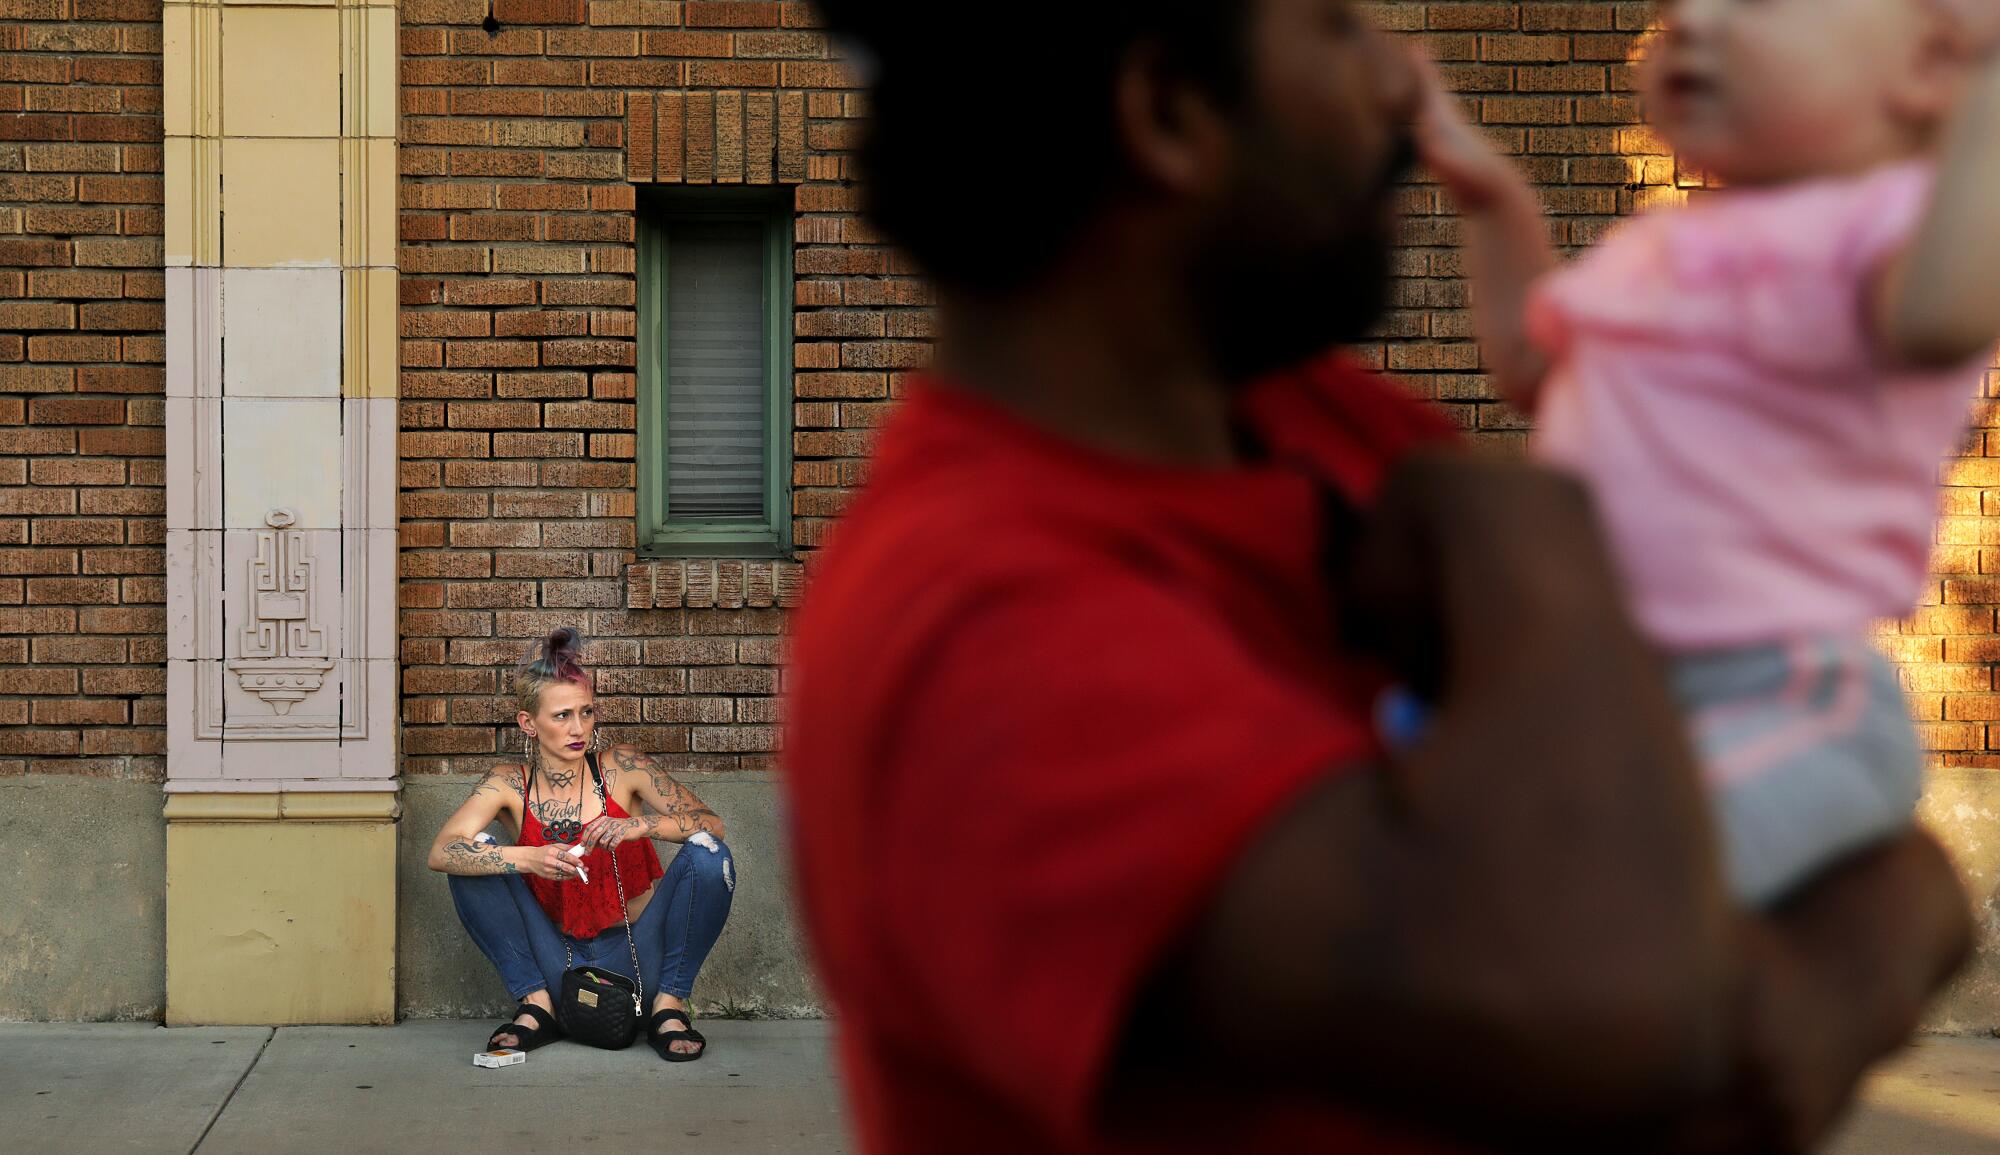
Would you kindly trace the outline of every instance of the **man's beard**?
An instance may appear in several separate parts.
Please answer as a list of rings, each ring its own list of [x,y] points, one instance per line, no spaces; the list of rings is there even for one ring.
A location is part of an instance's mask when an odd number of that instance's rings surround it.
[[[1415,162],[1412,141],[1401,137],[1389,162],[1330,230],[1306,224],[1326,211],[1298,173],[1250,183],[1197,250],[1192,270],[1194,289],[1216,368],[1229,383],[1240,384],[1369,333],[1386,308],[1395,215],[1391,212],[1396,185]]]

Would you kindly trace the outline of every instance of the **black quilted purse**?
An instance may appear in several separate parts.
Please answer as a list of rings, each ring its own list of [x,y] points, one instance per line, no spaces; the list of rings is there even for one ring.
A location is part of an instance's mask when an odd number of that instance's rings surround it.
[[[643,1004],[643,990],[638,980],[598,967],[575,967],[569,936],[563,935],[566,961],[557,1008],[559,1022],[568,1039],[604,1049],[622,1049],[631,1045],[638,1036]],[[614,853],[611,871],[618,890],[619,903],[636,977],[640,970],[623,888]],[[593,755],[589,766],[600,798],[600,812],[606,812],[604,788]]]
[[[638,1035],[640,998],[635,982],[622,975],[599,968],[571,966],[563,975],[558,1017],[567,1038],[603,1049],[622,1049],[632,1044]]]

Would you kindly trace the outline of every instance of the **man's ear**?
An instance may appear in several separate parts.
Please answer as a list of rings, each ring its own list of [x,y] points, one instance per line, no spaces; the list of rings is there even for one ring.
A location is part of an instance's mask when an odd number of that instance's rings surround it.
[[[1210,96],[1166,67],[1163,54],[1157,45],[1139,45],[1128,52],[1117,74],[1114,97],[1115,128],[1119,145],[1136,177],[1147,186],[1170,194],[1201,195],[1222,186],[1233,156],[1233,143],[1227,121]]]

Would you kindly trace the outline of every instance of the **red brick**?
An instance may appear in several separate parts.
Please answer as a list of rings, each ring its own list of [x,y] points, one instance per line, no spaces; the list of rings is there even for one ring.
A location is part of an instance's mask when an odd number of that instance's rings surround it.
[[[731,37],[725,33],[670,31],[649,32],[642,34],[641,48],[646,55],[657,56],[715,58],[727,58],[731,52]]]
[[[849,66],[839,62],[787,61],[782,64],[781,81],[786,88],[814,88],[851,89],[861,87],[860,75]]]
[[[0,237],[0,265],[38,267],[65,266],[70,262],[71,249],[69,243],[53,240]]]
[[[531,366],[537,363],[537,348],[534,343],[522,341],[453,341],[447,347],[445,364],[456,367],[510,367]]]
[[[116,578],[68,578],[45,577],[27,579],[27,601],[29,605],[100,605],[115,604],[120,596]]]
[[[492,82],[498,84],[548,87],[582,85],[586,79],[585,62],[574,60],[513,59],[493,62]]]
[[[584,23],[586,12],[586,0],[493,0],[492,15],[503,24],[558,25],[572,25]]]
[[[453,280],[444,283],[444,300],[450,305],[481,306],[528,305],[535,303],[535,285],[533,281],[494,278],[477,280]]]
[[[0,117],[0,141],[65,141],[74,139],[74,117],[62,114],[14,114]]]
[[[737,0],[733,2],[715,2],[711,0],[689,0],[683,7],[684,21],[690,27],[765,28],[777,27],[779,23],[779,5],[768,0]]]
[[[779,82],[780,73],[778,63],[732,60],[728,61],[693,61],[688,66],[688,82],[691,86],[725,88],[775,87]]]
[[[29,401],[29,422],[33,424],[76,424],[119,425],[125,421],[125,402],[116,399],[51,397],[40,397]],[[30,339],[31,348],[37,339]]]
[[[164,457],[164,430],[160,428],[89,428],[78,431],[77,452],[91,456]]]
[[[634,285],[629,279],[621,280],[566,279],[545,283],[542,293],[543,303],[550,306],[573,305],[612,306],[631,306],[635,300]]]
[[[32,723],[39,726],[123,726],[129,721],[129,706],[123,699],[43,699],[33,702]]]
[[[540,407],[532,402],[451,402],[447,423],[454,428],[503,429],[533,429],[541,426]]]
[[[554,366],[629,366],[635,364],[635,348],[631,342],[611,340],[550,340],[542,345],[542,363]]]
[[[117,299],[125,294],[125,277],[120,273],[59,269],[55,270],[37,270],[29,274],[27,280],[28,295],[36,297],[90,299]]]
[[[18,330],[65,330],[75,328],[75,309],[72,305],[50,301],[0,301],[0,327]]]
[[[541,372],[518,372],[498,374],[493,390],[499,397],[529,399],[582,397],[590,394],[587,376],[581,372],[556,370]]]
[[[13,727],[0,727],[0,754],[59,756],[73,755],[79,752],[81,745],[79,732],[72,730],[48,730]]]
[[[736,56],[750,58],[781,58],[812,59],[824,56],[827,48],[825,37],[817,33],[784,32],[780,33],[741,33],[734,37]]]
[[[1568,2],[1564,3],[1526,3],[1521,5],[1521,27],[1527,31],[1589,31],[1608,30],[1613,27],[1614,6],[1603,3]]]
[[[71,669],[45,669],[18,668],[8,671],[7,686],[10,693],[26,695],[75,695],[78,691],[78,671]]]
[[[501,457],[579,457],[583,455],[582,435],[574,433],[495,433],[494,438],[494,455]]]
[[[88,574],[158,574],[164,572],[164,553],[158,549],[84,549],[82,553],[82,570]]]
[[[83,732],[83,754],[87,756],[118,755],[163,755],[166,751],[165,733],[157,729],[131,729],[117,730],[91,729]],[[135,703],[135,722],[140,707]],[[72,764],[80,767],[85,764],[79,762]]]
[[[132,86],[123,90],[125,106],[128,110],[144,106],[157,110],[162,68],[160,60],[155,57],[143,58],[84,58],[75,60],[74,78],[77,83]],[[150,34],[157,19],[140,20]]]
[[[505,337],[529,336],[538,337],[583,335],[588,329],[588,315],[583,313],[539,310],[501,313],[493,317],[494,335]]]
[[[157,331],[165,327],[164,307],[162,303],[143,301],[93,301],[82,305],[79,310],[79,328],[86,330]]]
[[[159,0],[72,0],[74,15],[77,20],[92,22],[113,22],[154,23],[160,19],[161,6]]]

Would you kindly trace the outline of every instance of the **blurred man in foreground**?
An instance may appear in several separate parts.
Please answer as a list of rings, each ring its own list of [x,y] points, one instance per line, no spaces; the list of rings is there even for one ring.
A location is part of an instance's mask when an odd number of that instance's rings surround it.
[[[1435,1151],[1490,1148],[1724,1151],[1802,1150],[1826,1130],[1866,1064],[1899,1043],[1967,947],[1965,900],[1936,845],[1918,834],[1849,862],[1772,917],[1741,914],[1724,899],[1695,774],[1653,656],[1632,630],[1580,490],[1534,467],[1469,460],[1428,410],[1323,351],[1365,332],[1382,307],[1392,210],[1423,83],[1401,47],[1365,27],[1345,0],[1108,0],[966,34],[944,5],[847,0],[821,5],[872,72],[871,136],[864,153],[874,221],[922,264],[941,289],[939,360],[880,435],[872,476],[816,568],[796,630],[788,752],[798,872],[864,1141],[871,1152]],[[1384,688],[1400,682],[1433,700],[1425,738],[1388,754],[1372,720]]]

